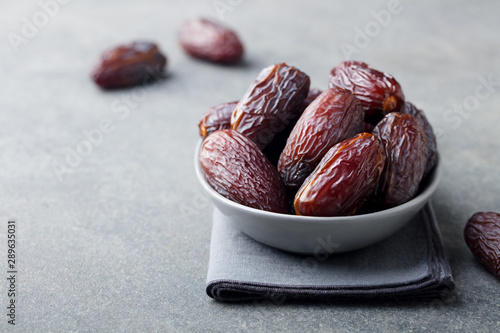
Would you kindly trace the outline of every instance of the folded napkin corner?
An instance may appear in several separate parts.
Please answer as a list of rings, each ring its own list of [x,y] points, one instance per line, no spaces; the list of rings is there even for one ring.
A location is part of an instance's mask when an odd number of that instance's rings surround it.
[[[426,300],[449,297],[454,288],[454,282],[432,206],[429,202],[407,225],[386,240],[366,248],[350,252],[331,255],[328,259],[311,265],[305,264],[311,261],[311,257],[289,253],[269,247],[254,240],[239,231],[229,219],[214,208],[212,233],[206,291],[208,296],[217,300],[229,302],[261,300],[342,300]]]

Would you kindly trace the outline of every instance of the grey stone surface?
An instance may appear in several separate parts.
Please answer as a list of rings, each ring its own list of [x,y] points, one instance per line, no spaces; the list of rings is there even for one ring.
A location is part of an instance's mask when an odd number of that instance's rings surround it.
[[[462,233],[465,222],[475,211],[500,210],[500,153],[500,122],[499,1],[400,1],[393,14],[375,20],[376,14],[391,7],[394,1],[183,1],[69,1],[56,7],[51,0],[2,2],[0,13],[0,220],[1,273],[0,308],[6,313],[6,220],[17,219],[18,293],[17,326],[6,325],[6,315],[1,315],[0,331],[39,332],[137,332],[308,331],[312,332],[461,331],[495,331],[499,325],[499,282],[476,263],[463,241]],[[198,141],[197,123],[202,112],[210,106],[239,98],[263,66],[284,61],[310,74],[313,86],[325,89],[329,70],[346,58],[340,47],[348,44],[359,48],[349,57],[363,60],[394,75],[403,86],[407,98],[424,109],[439,135],[439,148],[445,174],[433,200],[457,286],[456,295],[445,301],[410,304],[219,304],[205,295],[212,206],[200,192],[193,170],[194,148]],[[111,46],[141,37],[158,42],[169,58],[169,78],[152,87],[103,93],[89,79],[89,70],[101,52]],[[244,64],[234,67],[217,66],[189,59],[177,46],[176,30],[183,19],[198,15],[220,18],[239,32],[247,50]],[[82,160],[59,178],[54,170],[54,162],[65,163],[67,149],[85,149],[86,132],[99,128],[102,119],[110,119],[112,127]],[[371,37],[361,38],[359,31],[367,30]],[[482,82],[490,78],[495,82],[490,87]],[[30,30],[27,21],[38,26]]]

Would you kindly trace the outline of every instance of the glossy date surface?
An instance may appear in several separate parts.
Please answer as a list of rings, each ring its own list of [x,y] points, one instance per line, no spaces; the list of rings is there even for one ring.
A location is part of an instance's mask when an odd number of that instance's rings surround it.
[[[352,137],[363,130],[363,109],[357,98],[350,92],[334,88],[330,88],[314,99],[301,116],[294,127],[281,154],[278,164],[278,169],[286,187],[298,189],[307,176],[311,173],[329,149],[339,142]]]
[[[357,61],[345,61],[331,70],[330,74],[329,87],[339,87],[351,91],[361,102],[364,107],[367,121],[374,123],[378,122],[386,114],[392,112],[398,112],[403,105],[405,98],[400,85],[391,75],[375,69],[363,62]]]
[[[302,111],[300,107],[309,92],[310,81],[309,76],[296,68],[283,63],[265,67],[259,74],[255,81],[250,86],[245,94],[236,107],[231,119],[231,128],[241,133],[249,138],[257,144],[260,149],[264,149],[274,138],[276,134],[282,131],[293,121],[299,116]]]
[[[295,196],[294,207],[297,215],[326,216],[333,216],[352,215],[360,208],[373,193],[378,180],[384,167],[385,159],[380,143],[374,135],[367,133],[361,133],[353,138],[339,143],[331,148],[314,171],[305,181]]]
[[[208,183],[218,193],[231,200],[247,206],[263,210],[280,213],[289,213],[289,208],[284,187],[277,171],[253,142],[238,132],[230,129],[215,131],[203,141],[199,156],[199,162]]]
[[[495,212],[476,212],[468,221],[464,230],[464,237],[467,245],[473,254],[482,265],[500,281],[500,214]]]
[[[425,133],[423,125],[413,116],[409,114],[394,113],[390,113],[376,126],[372,132],[380,141],[383,145],[386,156],[386,165],[381,176],[380,185],[377,190],[377,194],[383,205],[387,207],[393,207],[406,202],[413,198],[417,193],[419,186],[424,174],[427,157],[427,145]]]

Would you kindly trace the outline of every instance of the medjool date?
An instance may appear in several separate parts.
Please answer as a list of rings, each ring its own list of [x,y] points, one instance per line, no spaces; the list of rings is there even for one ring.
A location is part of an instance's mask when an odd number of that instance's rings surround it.
[[[310,82],[309,76],[292,66],[282,63],[264,68],[259,74],[256,80],[248,89],[246,93],[236,107],[231,119],[231,127],[254,141],[260,149],[264,149],[273,139],[276,134],[285,129],[287,125],[297,118],[302,110],[299,106],[302,104],[308,93]]]
[[[464,237],[467,245],[473,254],[482,265],[500,281],[500,214],[493,212],[476,212],[468,221],[464,230]]]
[[[380,185],[377,191],[377,195],[385,207],[393,207],[406,202],[413,198],[416,194],[424,174],[427,157],[427,145],[425,133],[423,125],[413,116],[409,114],[391,113],[384,117],[382,121],[378,123],[372,132],[383,144],[386,156],[386,164],[380,180]]]
[[[186,21],[182,25],[178,36],[180,44],[187,53],[193,57],[212,62],[219,63],[234,63],[240,60],[243,56],[244,50],[243,45],[238,36],[232,29],[218,22],[205,18],[198,18]]]
[[[405,99],[403,92],[399,83],[389,74],[377,70],[363,62],[357,61],[346,61],[333,68],[330,73],[329,87],[336,86],[351,91],[361,102],[365,110],[366,120],[375,124],[384,117],[387,113],[400,111]]]
[[[100,61],[92,71],[91,75],[96,84],[105,89],[121,88],[143,84],[147,84],[152,78],[157,80],[159,77],[163,76],[167,61],[166,57],[162,54],[156,44],[142,41],[118,46],[103,53]]]
[[[385,163],[385,157],[378,139],[374,135],[367,133],[361,133],[351,139],[346,140],[337,144],[331,148],[311,175],[305,181],[295,196],[294,207],[297,215],[328,216],[353,215],[373,193],[376,185]]]
[[[230,129],[216,131],[208,136],[202,144],[199,156],[199,161],[207,182],[218,193],[231,200],[247,206],[263,210],[281,213],[289,212],[288,203],[284,187],[277,171],[253,142],[238,132]]]
[[[329,149],[339,142],[352,137],[362,130],[363,122],[363,110],[359,101],[354,95],[347,91],[331,88],[325,91],[308,106],[294,127],[287,141],[278,163],[278,170],[287,188],[297,190],[306,178],[314,169]]]

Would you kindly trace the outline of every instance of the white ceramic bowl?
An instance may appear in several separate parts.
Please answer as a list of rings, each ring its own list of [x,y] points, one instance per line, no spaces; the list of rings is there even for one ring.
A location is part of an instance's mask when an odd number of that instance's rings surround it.
[[[199,181],[215,206],[221,213],[231,219],[241,231],[257,241],[279,249],[291,252],[305,254],[319,254],[350,251],[368,246],[387,238],[405,225],[423,208],[437,188],[441,173],[439,163],[427,179],[425,187],[414,199],[396,207],[373,213],[352,216],[336,217],[316,217],[291,215],[269,212],[245,206],[227,199],[215,191],[206,181],[198,160],[199,151],[201,147],[200,141],[195,154],[195,169]]]

